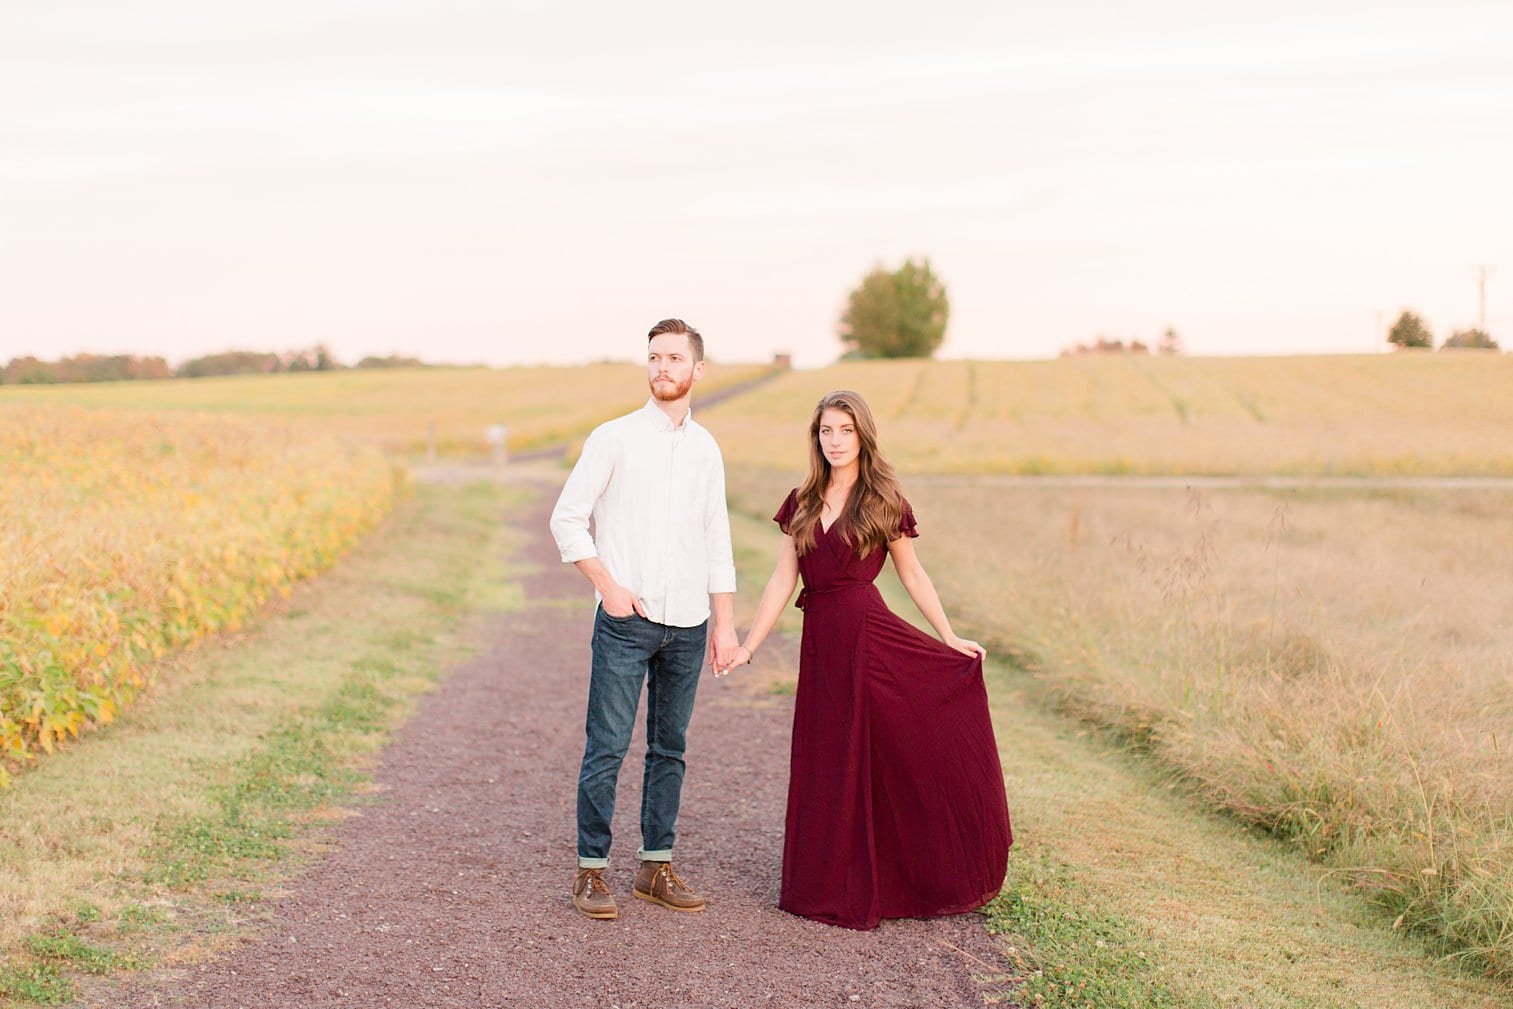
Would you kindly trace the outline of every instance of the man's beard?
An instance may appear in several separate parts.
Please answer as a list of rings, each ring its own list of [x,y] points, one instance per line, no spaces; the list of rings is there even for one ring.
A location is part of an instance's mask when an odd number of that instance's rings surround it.
[[[675,402],[688,394],[693,384],[693,377],[691,373],[681,383],[673,379],[674,385],[670,390],[664,385],[659,385],[655,379],[649,382],[653,398],[663,402]]]

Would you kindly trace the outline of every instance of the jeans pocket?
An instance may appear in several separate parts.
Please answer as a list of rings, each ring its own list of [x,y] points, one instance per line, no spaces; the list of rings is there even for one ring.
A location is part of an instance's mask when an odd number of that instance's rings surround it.
[[[638,616],[634,610],[629,614],[622,617],[609,614],[607,610],[604,610],[601,603],[600,609],[606,619],[618,623],[627,623],[635,619]]]

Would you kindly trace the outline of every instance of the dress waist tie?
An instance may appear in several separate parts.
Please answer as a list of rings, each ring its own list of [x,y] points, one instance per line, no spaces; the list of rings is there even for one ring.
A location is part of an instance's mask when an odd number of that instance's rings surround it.
[[[864,589],[876,589],[872,582],[853,581],[833,585],[822,588],[802,587],[795,602],[796,609],[804,610],[812,597],[836,594],[843,592]]]

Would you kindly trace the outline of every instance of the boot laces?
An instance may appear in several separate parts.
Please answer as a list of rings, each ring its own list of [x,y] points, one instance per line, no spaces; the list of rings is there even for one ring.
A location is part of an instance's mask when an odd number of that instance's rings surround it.
[[[663,876],[668,886],[669,890],[673,890],[675,887],[687,893],[693,893],[693,890],[672,871],[670,863],[664,863],[658,871],[659,874]]]

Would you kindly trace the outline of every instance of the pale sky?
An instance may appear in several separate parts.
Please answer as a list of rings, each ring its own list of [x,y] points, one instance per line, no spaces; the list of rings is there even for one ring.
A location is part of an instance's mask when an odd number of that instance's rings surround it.
[[[870,267],[924,254],[946,282],[953,307],[943,357],[1041,357],[1097,335],[1152,340],[1172,324],[1195,354],[1369,351],[1401,307],[1417,308],[1440,338],[1478,320],[1476,264],[1488,264],[1487,328],[1513,346],[1513,4],[1395,5],[1377,2],[1131,3],[548,3],[310,0],[8,3],[0,8],[0,355],[153,352],[173,360],[230,347],[275,350],[326,342],[347,362],[372,352],[505,364],[639,357],[651,322],[677,314],[702,329],[715,360],[761,360],[782,349],[815,366],[840,352],[833,332],[847,293]]]

